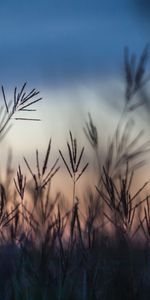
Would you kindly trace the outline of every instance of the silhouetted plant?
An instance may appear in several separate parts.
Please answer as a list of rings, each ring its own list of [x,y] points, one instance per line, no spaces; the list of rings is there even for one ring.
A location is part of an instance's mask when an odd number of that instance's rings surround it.
[[[105,191],[99,190],[98,186],[96,188],[98,192],[103,199],[106,205],[110,212],[110,216],[108,213],[104,212],[105,217],[116,227],[121,228],[122,232],[125,232],[127,235],[131,233],[133,222],[135,218],[136,209],[143,203],[147,200],[147,197],[138,202],[136,202],[136,200],[138,196],[142,191],[148,185],[149,181],[144,183],[144,185],[132,196],[130,191],[133,177],[133,171],[129,176],[129,172],[128,165],[127,163],[125,177],[120,176],[119,181],[119,188],[118,188],[113,179],[108,174],[104,168],[104,174],[102,177],[102,181],[105,188]]]
[[[15,186],[18,193],[21,199],[22,201],[24,197],[24,195],[26,184],[26,176],[23,176],[20,165],[18,168],[17,175],[17,179],[18,180],[14,179]]]
[[[125,71],[126,85],[125,100],[125,104],[126,108],[130,111],[134,110],[145,103],[144,101],[141,101],[131,105],[131,101],[136,93],[141,90],[144,86],[149,80],[150,76],[145,75],[145,70],[149,55],[149,47],[147,44],[141,55],[137,64],[136,63],[136,56],[137,55],[133,54],[129,57],[129,51],[127,47],[125,48],[124,55],[124,65]]]
[[[64,156],[61,151],[60,149],[59,152],[66,168],[73,182],[73,206],[75,202],[76,193],[75,189],[75,185],[87,168],[89,163],[86,163],[82,168],[80,171],[79,169],[82,159],[84,151],[84,147],[82,148],[80,153],[78,157],[78,153],[77,142],[76,138],[74,139],[71,132],[70,133],[70,145],[67,141],[68,152],[69,156],[69,160],[70,166],[67,162]]]
[[[36,165],[37,173],[35,174],[32,170],[26,158],[24,158],[24,160],[29,171],[32,177],[35,184],[35,187],[38,192],[45,188],[46,186],[51,180],[58,171],[60,167],[58,166],[57,166],[59,159],[58,157],[55,162],[50,169],[50,171],[49,169],[46,175],[46,172],[47,168],[50,154],[51,148],[51,139],[50,139],[47,150],[46,152],[44,161],[42,169],[40,171],[39,156],[38,150],[36,150]]]
[[[2,88],[2,93],[5,106],[1,106],[0,111],[1,111],[0,116],[0,139],[2,139],[6,134],[10,128],[11,126],[10,121],[13,117],[16,120],[22,120],[39,121],[40,119],[29,118],[25,117],[24,118],[20,117],[15,117],[15,113],[18,112],[26,112],[35,111],[35,109],[29,109],[31,108],[29,107],[43,99],[40,97],[38,97],[40,92],[35,89],[33,89],[29,92],[27,94],[26,90],[25,92],[26,84],[25,82],[20,91],[17,91],[17,87],[16,86],[14,90],[13,101],[7,101],[5,91],[3,85]]]

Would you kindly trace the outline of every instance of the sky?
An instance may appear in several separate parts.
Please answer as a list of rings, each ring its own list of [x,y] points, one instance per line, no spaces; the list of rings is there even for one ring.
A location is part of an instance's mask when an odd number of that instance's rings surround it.
[[[145,44],[150,42],[149,30],[150,26],[149,16],[150,12],[149,0],[113,0],[109,1],[103,0],[86,1],[80,0],[32,0],[28,1],[12,0],[1,0],[0,5],[0,84],[4,85],[8,99],[11,99],[14,86],[20,87],[27,80],[29,90],[35,87],[40,90],[43,101],[35,106],[38,110],[32,116],[42,118],[42,123],[13,122],[13,127],[4,141],[2,150],[11,147],[16,156],[21,159],[22,155],[33,153],[38,146],[43,151],[51,135],[54,141],[54,147],[64,147],[64,141],[67,137],[69,128],[80,136],[84,142],[82,128],[89,110],[97,123],[100,121],[105,130],[101,129],[102,133],[114,124],[123,100],[124,92],[123,51],[125,46],[129,47],[130,51],[140,54]]]
[[[147,41],[148,33],[143,23],[144,10],[141,11],[140,0],[136,6],[133,1],[128,0],[124,1],[114,0],[110,1],[98,0],[92,1],[72,0],[60,1],[56,0],[18,1],[1,0],[0,19],[0,62],[1,68],[0,81],[11,83],[15,82],[20,83],[25,80],[45,86],[55,85],[61,84],[69,80],[80,80],[83,78],[93,78],[106,75],[112,76],[119,70],[122,58],[123,47],[127,45],[133,50],[139,51]]]

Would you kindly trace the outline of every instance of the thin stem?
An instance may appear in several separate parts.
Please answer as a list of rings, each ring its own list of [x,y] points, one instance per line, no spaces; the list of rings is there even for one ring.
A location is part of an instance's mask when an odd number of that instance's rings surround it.
[[[76,190],[76,186],[75,173],[73,173],[73,206],[74,208],[75,200]]]
[[[8,117],[7,119],[0,129],[0,135],[2,133],[9,122],[12,117],[14,113],[12,112],[11,112]]]

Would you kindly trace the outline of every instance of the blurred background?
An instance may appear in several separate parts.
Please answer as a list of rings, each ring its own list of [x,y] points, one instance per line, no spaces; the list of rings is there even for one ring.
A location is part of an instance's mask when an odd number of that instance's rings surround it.
[[[8,149],[12,149],[15,164],[22,163],[22,156],[33,158],[37,147],[42,153],[46,147],[49,139],[52,135],[54,157],[59,149],[65,149],[65,143],[68,137],[69,128],[77,136],[82,144],[87,143],[82,130],[89,111],[95,123],[99,128],[100,137],[103,145],[103,141],[117,122],[124,100],[125,86],[123,64],[123,52],[125,45],[139,56],[145,45],[150,42],[150,5],[148,0],[113,0],[109,1],[103,0],[88,1],[76,0],[34,0],[30,1],[10,0],[1,0],[0,5],[0,83],[4,85],[8,101],[12,97],[14,86],[21,88],[22,84],[27,81],[27,89],[38,88],[44,100],[34,105],[38,112],[26,114],[30,117],[41,118],[42,122],[31,122],[15,121],[12,128],[1,145],[1,166]],[[138,125],[141,121],[143,126],[145,126],[144,120],[149,118],[144,112],[137,114]],[[4,101],[1,96],[0,101]]]

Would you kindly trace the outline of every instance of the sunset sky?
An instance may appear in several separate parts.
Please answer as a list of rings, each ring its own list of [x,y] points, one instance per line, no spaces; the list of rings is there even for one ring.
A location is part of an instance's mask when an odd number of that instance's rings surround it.
[[[43,121],[39,123],[16,122],[3,143],[1,152],[12,146],[14,155],[20,160],[23,155],[34,153],[37,147],[43,151],[51,135],[53,138],[54,148],[63,148],[68,134],[68,128],[85,140],[82,130],[88,112],[90,111],[96,124],[100,126],[101,135],[114,125],[122,104],[124,93],[123,52],[124,47],[128,46],[131,51],[140,54],[145,44],[150,42],[149,31],[150,27],[149,16],[150,7],[148,1],[96,0],[92,1],[72,0],[61,1],[55,0],[12,1],[1,0],[0,7],[0,82],[4,85],[8,99],[11,99],[14,86],[20,87],[26,81],[28,82],[27,89],[38,88],[44,101],[36,105],[37,112],[28,114],[28,117],[40,117]]]

